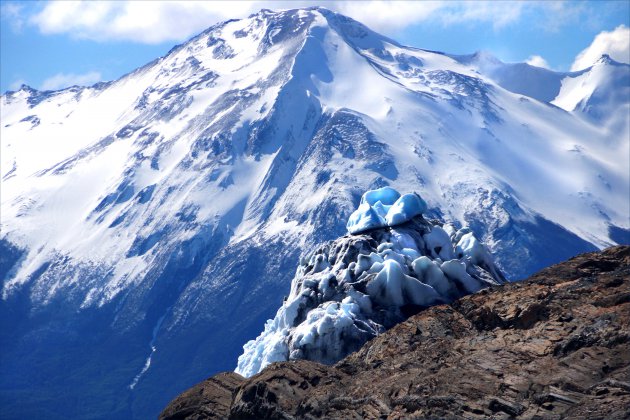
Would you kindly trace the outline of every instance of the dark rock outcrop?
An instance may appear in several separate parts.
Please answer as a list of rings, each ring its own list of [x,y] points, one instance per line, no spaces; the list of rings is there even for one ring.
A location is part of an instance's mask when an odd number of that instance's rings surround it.
[[[451,304],[432,307],[412,317],[379,336],[334,366],[327,366],[307,361],[275,363],[249,379],[230,373],[219,374],[192,388],[175,399],[161,414],[161,419],[340,418],[418,418],[625,419],[630,418],[630,247],[614,247],[601,252],[581,255],[542,271],[525,281],[506,285],[465,297]]]

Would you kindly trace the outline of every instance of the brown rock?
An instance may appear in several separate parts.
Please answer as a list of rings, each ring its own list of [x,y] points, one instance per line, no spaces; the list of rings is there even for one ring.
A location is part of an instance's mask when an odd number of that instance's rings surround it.
[[[231,373],[217,375],[180,395],[162,413],[161,418],[219,418],[242,419],[267,418],[327,418],[331,419],[378,418],[396,419],[419,418],[473,419],[477,418],[562,419],[630,419],[630,247],[614,247],[599,253],[585,254],[546,269],[523,282],[513,283],[460,299],[452,304],[432,307],[416,315],[369,342],[333,367],[306,361],[276,363],[248,380]]]
[[[226,418],[229,414],[232,402],[232,394],[245,379],[241,376],[233,372],[225,372],[214,376],[198,384],[176,397],[160,415],[161,419],[169,420],[188,419],[192,420],[203,419],[217,419]]]

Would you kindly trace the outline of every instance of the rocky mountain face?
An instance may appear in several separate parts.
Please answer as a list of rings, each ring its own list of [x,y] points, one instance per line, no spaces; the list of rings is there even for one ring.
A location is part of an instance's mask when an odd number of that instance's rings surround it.
[[[543,270],[525,281],[498,286],[460,299],[449,305],[434,306],[412,317],[369,342],[359,350],[332,367],[304,360],[274,363],[248,380],[233,372],[221,373],[195,386],[174,399],[162,412],[160,419],[338,418],[343,419],[383,418],[524,419],[627,419],[630,415],[630,247],[621,246],[594,253],[584,254]]]
[[[623,87],[629,66],[602,59],[580,74],[551,74],[525,66],[511,67],[494,61],[492,72],[476,57],[458,57],[403,46],[351,19],[322,8],[276,12],[264,10],[248,18],[219,23],[156,60],[115,81],[45,93],[28,87],[2,95],[0,161],[2,183],[0,241],[0,403],[7,418],[81,418],[89,414],[102,418],[145,418],[155,416],[170,398],[213,372],[235,368],[243,344],[255,337],[283,301],[300,255],[345,233],[345,223],[364,191],[388,185],[401,191],[420,192],[428,204],[427,217],[468,229],[491,250],[498,267],[512,280],[579,253],[628,241],[628,162],[618,158],[629,154],[628,96]],[[525,77],[544,92],[515,83]]]

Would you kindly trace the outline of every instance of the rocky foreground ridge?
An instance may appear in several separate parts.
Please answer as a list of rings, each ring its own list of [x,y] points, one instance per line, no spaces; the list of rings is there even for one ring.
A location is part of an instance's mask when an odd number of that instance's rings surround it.
[[[584,254],[545,269],[525,281],[504,285],[462,298],[448,305],[434,306],[412,317],[372,340],[332,367],[306,361],[276,362],[248,380],[233,372],[221,373],[191,388],[172,401],[161,414],[160,419],[340,418],[521,418],[630,419],[630,246],[619,246],[595,253]]]

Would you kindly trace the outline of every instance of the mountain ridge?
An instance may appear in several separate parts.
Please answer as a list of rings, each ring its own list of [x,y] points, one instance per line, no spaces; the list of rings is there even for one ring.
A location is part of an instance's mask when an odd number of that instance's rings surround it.
[[[333,366],[302,360],[274,363],[252,378],[245,378],[234,372],[220,373],[190,388],[172,400],[160,414],[160,419],[225,418],[233,419],[268,418],[433,418],[514,418],[518,419],[596,417],[627,419],[630,399],[630,359],[626,350],[630,337],[626,332],[630,317],[629,291],[630,247],[618,246],[599,252],[579,255],[565,262],[546,268],[525,281],[498,286],[463,298],[450,304],[427,309],[365,344],[362,348]]]

